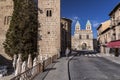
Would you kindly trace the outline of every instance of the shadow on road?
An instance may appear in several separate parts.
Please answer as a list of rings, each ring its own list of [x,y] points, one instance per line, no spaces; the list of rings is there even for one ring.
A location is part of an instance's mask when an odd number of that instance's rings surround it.
[[[9,60],[4,57],[1,55],[0,56],[0,66],[7,66],[7,71],[8,69],[7,75],[11,75],[12,74],[14,70],[12,66],[12,60]]]
[[[70,66],[69,64],[71,60],[78,60],[76,59],[72,59],[76,56],[79,56],[89,54],[98,54],[98,53],[94,51],[82,50],[72,50],[71,54],[69,55],[74,57],[72,57],[72,58],[68,60],[68,65],[67,63],[68,69],[68,74],[69,80],[71,80],[70,71],[69,67],[70,69],[69,65]]]

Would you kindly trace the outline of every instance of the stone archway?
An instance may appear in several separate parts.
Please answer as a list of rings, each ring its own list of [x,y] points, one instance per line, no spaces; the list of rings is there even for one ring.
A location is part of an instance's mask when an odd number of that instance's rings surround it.
[[[87,49],[87,45],[88,44],[84,43],[82,45],[82,50],[86,50]]]

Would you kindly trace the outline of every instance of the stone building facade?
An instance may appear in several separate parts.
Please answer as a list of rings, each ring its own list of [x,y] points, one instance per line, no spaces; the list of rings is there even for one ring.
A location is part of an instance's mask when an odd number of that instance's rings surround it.
[[[5,40],[7,30],[9,27],[10,22],[13,11],[13,0],[0,0],[0,55],[1,55],[9,59],[11,59],[5,54],[4,50],[3,45],[3,43]]]
[[[40,26],[38,29],[38,50],[39,54],[44,54],[53,55],[57,54],[60,50],[60,46],[61,48],[60,43],[60,0],[38,0],[38,9],[39,7],[38,14],[38,19]]]
[[[89,20],[88,20],[86,25],[86,29],[85,30],[81,30],[81,26],[78,20],[76,24],[75,26],[75,29],[74,36],[72,36],[72,49],[81,50],[93,50],[93,37],[92,26]]]
[[[106,46],[107,43],[111,41],[111,28],[110,30],[111,21],[109,20],[106,21],[100,24],[98,28],[97,27],[97,32],[98,36],[97,34],[98,37],[97,38],[99,50],[101,53],[109,53],[109,48],[107,47]]]
[[[98,40],[100,47],[100,52],[103,53],[115,53],[115,56],[119,56],[120,52],[120,44],[119,46],[120,42],[120,3],[117,4],[119,5],[116,5],[114,9],[110,12],[109,17],[110,15],[110,20],[106,21],[103,23],[97,28],[98,32]]]
[[[61,56],[65,56],[65,52],[66,48],[69,48],[71,51],[71,26],[72,20],[65,18],[61,18]]]
[[[119,56],[120,54],[120,3],[117,4],[119,5],[116,5],[114,9],[110,12],[109,17],[110,15],[111,25],[111,40],[108,45],[109,48],[110,46],[112,50],[113,48],[115,56]]]
[[[118,40],[120,40],[120,3],[110,12],[109,17],[110,15],[111,25],[111,41]]]

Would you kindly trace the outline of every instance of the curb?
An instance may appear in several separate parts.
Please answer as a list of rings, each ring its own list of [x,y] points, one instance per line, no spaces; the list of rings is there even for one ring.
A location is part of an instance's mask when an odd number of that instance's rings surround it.
[[[74,57],[77,53],[75,54],[69,59],[67,63],[68,71],[68,79],[71,80],[70,74],[70,70],[69,65],[70,62]]]

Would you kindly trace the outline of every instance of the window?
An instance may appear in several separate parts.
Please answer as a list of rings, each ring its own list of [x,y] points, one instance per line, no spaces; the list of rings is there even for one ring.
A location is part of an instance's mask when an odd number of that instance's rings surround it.
[[[12,17],[10,16],[5,16],[4,19],[4,25],[8,25],[10,22]]]
[[[49,11],[47,10],[46,15],[48,18],[49,14]]]
[[[52,15],[52,11],[50,9],[49,12],[50,18]]]
[[[120,39],[120,32],[118,35],[118,39]]]
[[[115,19],[115,15],[113,15],[113,21]]]
[[[50,34],[50,32],[47,33]]]
[[[4,25],[6,25],[7,21],[7,17],[5,15],[4,20]]]
[[[88,25],[87,29],[90,29]]]
[[[79,39],[82,39],[81,36],[82,35],[79,35]]]
[[[89,35],[85,36],[88,38],[86,39],[89,39]]]
[[[46,13],[47,18],[48,17],[52,17],[52,10],[47,10]]]

